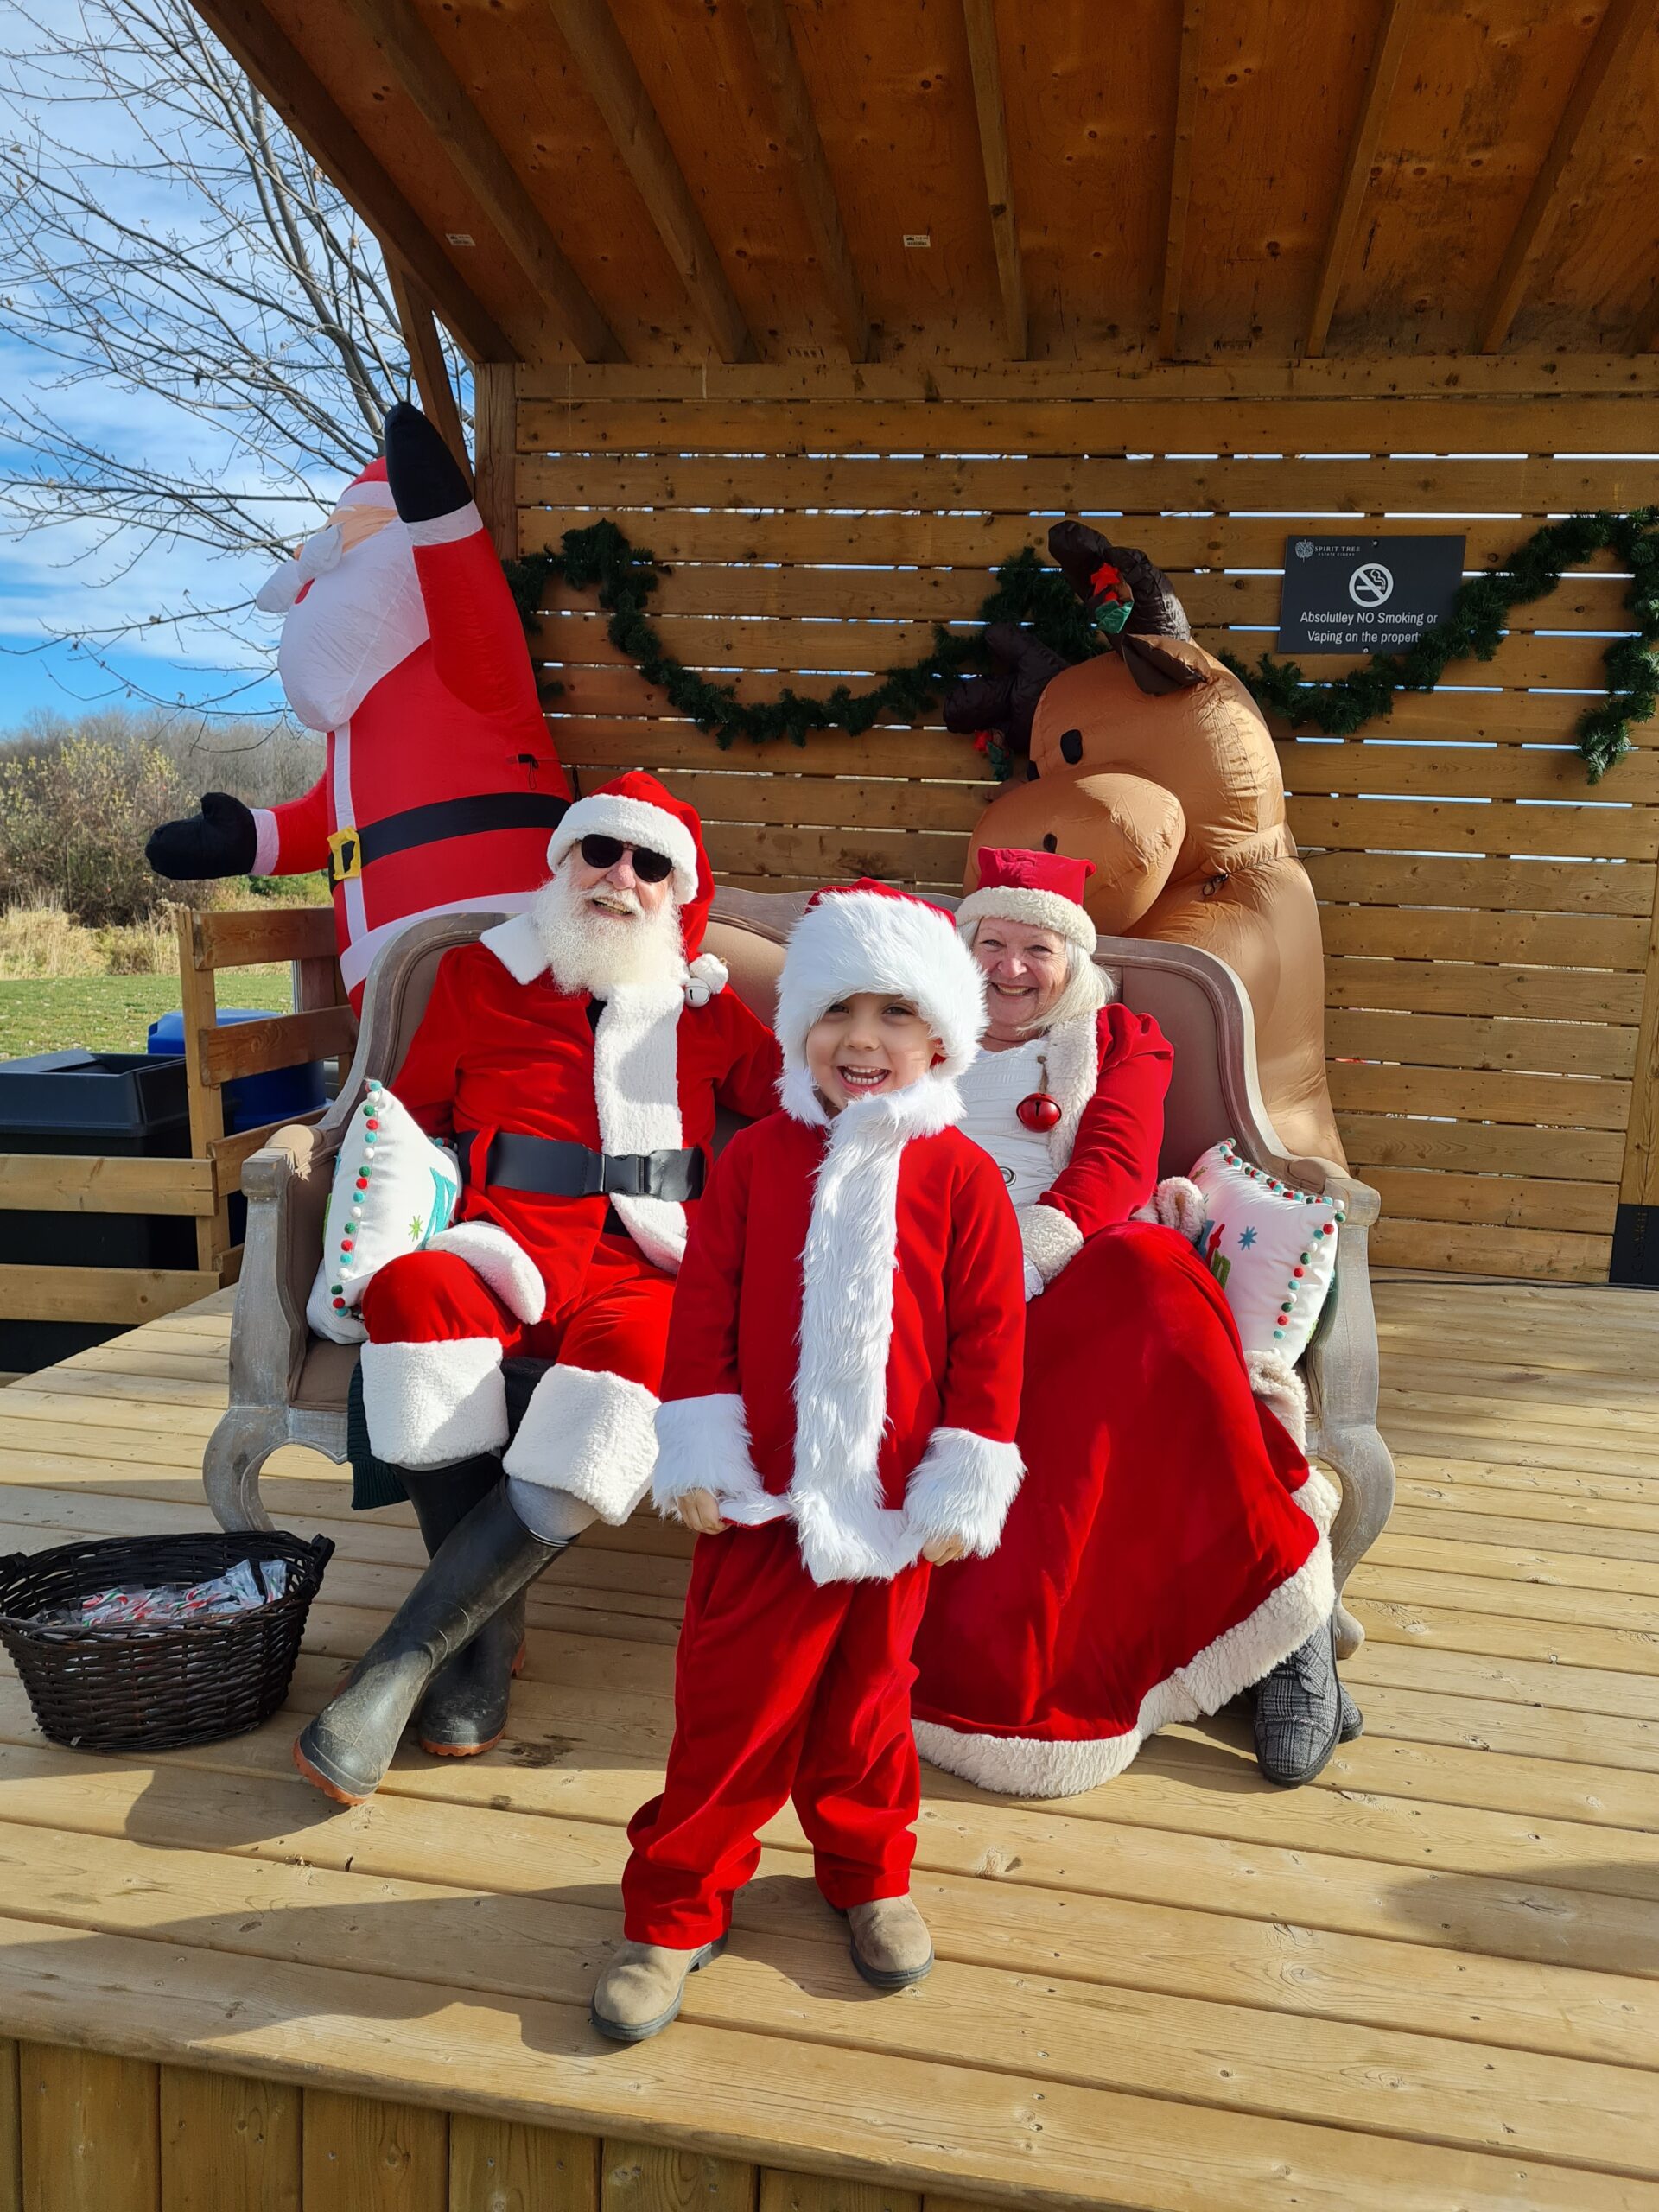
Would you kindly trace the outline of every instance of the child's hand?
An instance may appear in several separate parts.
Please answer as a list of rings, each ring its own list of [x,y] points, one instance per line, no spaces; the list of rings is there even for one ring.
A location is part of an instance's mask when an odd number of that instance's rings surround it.
[[[965,1550],[965,1543],[962,1536],[952,1535],[935,1538],[924,1544],[922,1558],[931,1565],[943,1565],[951,1563],[962,1558]]]
[[[683,1493],[675,1501],[676,1510],[683,1525],[696,1534],[711,1535],[720,1533],[725,1525],[715,1494],[705,1489],[695,1489]]]

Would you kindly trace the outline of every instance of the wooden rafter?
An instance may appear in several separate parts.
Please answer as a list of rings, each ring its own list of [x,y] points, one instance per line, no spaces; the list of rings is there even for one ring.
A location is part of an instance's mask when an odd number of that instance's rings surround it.
[[[722,361],[754,360],[758,350],[677,160],[606,0],[549,0],[552,12],[652,221]]]
[[[399,261],[416,275],[459,343],[474,360],[510,361],[518,358],[518,349],[469,287],[366,144],[259,0],[194,0],[197,13],[322,169],[332,178],[376,235],[390,263]]]
[[[460,466],[470,474],[470,464],[458,405],[448,371],[429,296],[417,281],[395,262],[387,264],[394,302],[423,411],[442,435]]]
[[[1484,308],[1480,350],[1488,354],[1502,349],[1560,214],[1560,189],[1581,146],[1589,143],[1603,99],[1618,92],[1628,79],[1630,54],[1654,20],[1653,0],[1611,0],[1573,88],[1548,152],[1510,239]]]
[[[1304,349],[1307,358],[1323,355],[1331,321],[1348,266],[1384,118],[1401,67],[1415,0],[1387,0],[1370,61],[1359,116],[1351,136],[1344,173],[1324,252]]]
[[[1204,14],[1203,0],[1184,0],[1177,94],[1173,137],[1168,211],[1158,343],[1160,358],[1173,359],[1179,339],[1186,231],[1191,194],[1192,148],[1198,92],[1198,73]]]
[[[836,318],[852,361],[864,362],[869,351],[869,327],[860,286],[810,97],[782,0],[742,0],[753,44],[773,96],[780,133],[796,178],[797,187]]]
[[[1005,337],[1010,359],[1023,359],[1028,349],[1027,315],[1023,273],[1014,201],[1004,96],[995,28],[995,0],[962,0],[1002,305]]]
[[[1659,283],[1656,283],[1649,299],[1631,330],[1627,341],[1628,351],[1634,355],[1649,353],[1659,340]]]
[[[346,0],[351,12],[374,42],[444,149],[455,170],[545,306],[560,321],[563,334],[586,361],[618,359],[621,349],[531,195],[467,93],[439,47],[408,0]]]

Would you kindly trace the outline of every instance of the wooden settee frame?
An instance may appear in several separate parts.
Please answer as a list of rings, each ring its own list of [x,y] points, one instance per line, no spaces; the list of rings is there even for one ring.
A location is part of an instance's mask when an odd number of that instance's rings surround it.
[[[357,1349],[318,1339],[308,1330],[304,1307],[321,1252],[323,1215],[342,1131],[371,1075],[392,1081],[428,1000],[439,957],[501,917],[467,913],[414,925],[378,955],[367,985],[354,1061],[337,1097],[320,1122],[278,1128],[243,1167],[248,1228],[232,1334],[229,1408],[213,1433],[203,1461],[207,1498],[221,1527],[248,1529],[271,1526],[259,1495],[260,1471],[270,1455],[287,1444],[311,1446],[339,1463],[346,1458],[346,1404]],[[1350,1573],[1385,1526],[1395,1493],[1393,1461],[1377,1428],[1378,1357],[1367,1255],[1367,1235],[1381,1208],[1377,1192],[1327,1160],[1289,1156],[1273,1129],[1257,1086],[1250,1002],[1235,974],[1214,956],[1188,946],[1103,938],[1098,956],[1127,1004],[1154,1015],[1175,1048],[1160,1173],[1183,1173],[1208,1146],[1230,1134],[1244,1158],[1295,1186],[1339,1200],[1346,1209],[1335,1285],[1301,1368],[1309,1397],[1308,1452],[1339,1480],[1343,1500],[1332,1536],[1343,1655],[1363,1641],[1363,1630],[1340,1600]],[[804,895],[719,891],[712,910],[709,942],[731,964],[734,985],[766,1016],[776,949],[804,906]]]

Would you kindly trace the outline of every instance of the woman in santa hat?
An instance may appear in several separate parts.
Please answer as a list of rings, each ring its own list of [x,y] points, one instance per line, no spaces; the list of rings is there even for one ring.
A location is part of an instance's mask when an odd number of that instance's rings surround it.
[[[1255,1683],[1257,1754],[1264,1773],[1282,1784],[1310,1779],[1361,1719],[1336,1679],[1328,1531],[1338,1498],[1304,1457],[1302,1386],[1282,1360],[1246,1360],[1223,1290],[1185,1237],[1146,1217],[1156,1178],[1173,1052],[1153,1020],[1112,1001],[1082,899],[1090,863],[1056,855],[987,849],[979,853],[980,886],[957,909],[957,925],[986,978],[989,1020],[979,1057],[963,1077],[964,1129],[1002,1169],[1021,1227],[1029,1309],[1019,1445],[1028,1471],[997,1553],[938,1573],[917,1647],[916,1732],[924,1757],[990,1789],[1033,1797],[1071,1794],[1115,1777],[1158,1728],[1213,1712]]]

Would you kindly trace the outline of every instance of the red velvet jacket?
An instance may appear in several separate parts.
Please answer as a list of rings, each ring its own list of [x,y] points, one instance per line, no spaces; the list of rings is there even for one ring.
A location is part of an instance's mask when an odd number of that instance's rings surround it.
[[[950,1125],[959,1109],[953,1084],[928,1079],[889,1099],[855,1103],[825,1127],[779,1113],[737,1135],[721,1157],[693,1228],[671,1323],[653,1491],[660,1506],[697,1487],[715,1492],[728,1521],[753,1524],[788,1514],[797,1522],[803,1559],[817,1581],[892,1577],[934,1535],[959,1535],[975,1554],[993,1550],[1020,1475],[1015,1437],[1023,1354],[1023,1272],[1014,1214],[990,1158]]]
[[[487,1186],[482,1179],[490,1137],[504,1129],[613,1151],[631,1148],[607,1135],[598,1060],[607,1011],[596,1036],[587,994],[562,991],[546,975],[529,982],[517,981],[486,941],[450,950],[440,961],[430,1000],[392,1089],[428,1134],[445,1141],[468,1131],[476,1137],[456,1219],[497,1224],[531,1255],[556,1306],[580,1282],[607,1215],[606,1198],[556,1198]],[[772,1111],[781,1062],[775,1039],[734,992],[728,990],[680,1011],[674,1039],[682,1143],[709,1152],[718,1106],[753,1118]]]

